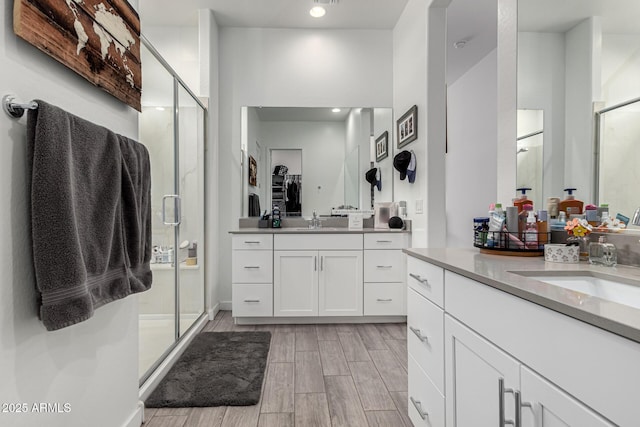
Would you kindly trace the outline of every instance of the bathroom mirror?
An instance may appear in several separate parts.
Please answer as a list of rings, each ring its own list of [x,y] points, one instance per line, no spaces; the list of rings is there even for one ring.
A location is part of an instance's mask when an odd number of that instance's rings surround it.
[[[543,152],[540,172],[543,176],[541,192],[542,204],[539,208],[546,207],[546,197],[557,196],[563,198],[563,187],[577,187],[576,197],[586,203],[608,203],[612,214],[621,213],[629,217],[640,204],[639,193],[626,191],[640,187],[640,175],[636,173],[640,150],[639,102],[633,103],[621,109],[615,108],[640,97],[640,28],[637,18],[640,14],[640,2],[635,0],[518,0],[518,95],[517,106],[519,110],[539,110],[544,117]],[[611,108],[619,113],[608,114],[609,119],[596,129],[597,111],[607,111]]]
[[[308,218],[316,211],[318,215],[330,215],[332,208],[350,207],[367,210],[371,208],[371,186],[365,179],[365,172],[371,168],[371,162],[381,170],[382,190],[374,189],[375,201],[393,201],[393,138],[393,121],[391,108],[368,108],[356,107],[342,108],[334,112],[332,108],[286,107],[242,107],[241,149],[243,154],[242,180],[243,184],[242,211],[244,217],[249,215],[249,198],[251,194],[257,195],[261,211],[271,211],[274,201],[272,188],[274,181],[297,179],[300,201],[301,215]],[[298,150],[301,158],[301,166],[296,177],[273,178],[272,153],[283,150]],[[385,132],[389,132],[388,156],[375,164],[376,155],[372,150],[373,140]],[[256,179],[253,186],[248,177],[249,165],[254,161],[256,168]],[[292,216],[301,216],[299,212]]]

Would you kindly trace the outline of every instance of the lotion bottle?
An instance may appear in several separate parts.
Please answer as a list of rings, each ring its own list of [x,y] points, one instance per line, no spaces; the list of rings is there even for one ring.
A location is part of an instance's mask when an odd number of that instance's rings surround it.
[[[576,191],[576,188],[567,188],[563,189],[568,193],[564,200],[560,201],[559,206],[559,211],[565,212],[569,219],[573,213],[578,215],[582,214],[583,207],[584,203],[581,201],[576,199],[574,195],[573,196],[573,191]]]
[[[533,205],[533,202],[529,199],[527,198],[526,191],[531,190],[531,188],[523,187],[519,188],[516,188],[518,189],[516,190],[521,192],[521,194],[519,198],[514,200],[513,205],[517,207],[518,207],[518,211],[519,213],[523,211],[524,209],[524,205],[527,204]]]

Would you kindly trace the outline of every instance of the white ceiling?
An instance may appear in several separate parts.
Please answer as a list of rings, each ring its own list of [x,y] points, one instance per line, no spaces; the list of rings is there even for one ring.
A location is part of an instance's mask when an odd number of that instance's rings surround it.
[[[314,5],[314,0],[140,0],[139,5],[142,24],[153,26],[197,26],[197,9],[213,9],[218,25],[230,27],[284,28],[370,29],[393,29],[408,0],[340,0],[336,5],[323,5],[328,13],[322,18],[312,18],[308,12]]]
[[[345,121],[351,109],[352,108],[341,108],[341,112],[333,113],[331,108],[314,108],[292,107],[257,107],[256,112],[261,121]]]

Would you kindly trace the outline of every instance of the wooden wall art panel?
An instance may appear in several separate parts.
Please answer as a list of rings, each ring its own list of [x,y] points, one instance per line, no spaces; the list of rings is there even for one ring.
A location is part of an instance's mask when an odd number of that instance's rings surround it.
[[[137,13],[126,0],[14,0],[14,30],[15,34],[73,70],[91,82],[137,110],[141,110],[141,93],[142,83],[140,53],[140,21]]]

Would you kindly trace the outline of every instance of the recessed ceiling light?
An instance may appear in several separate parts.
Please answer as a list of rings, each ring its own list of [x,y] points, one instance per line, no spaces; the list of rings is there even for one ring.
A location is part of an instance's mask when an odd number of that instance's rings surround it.
[[[337,113],[341,111],[341,109],[339,108],[333,108],[332,111],[333,113]]]
[[[166,109],[163,107],[155,107],[156,110],[160,111],[164,111]]]
[[[326,10],[323,7],[319,6],[315,6],[309,12],[311,16],[315,18],[319,18],[325,15],[326,14]]]

